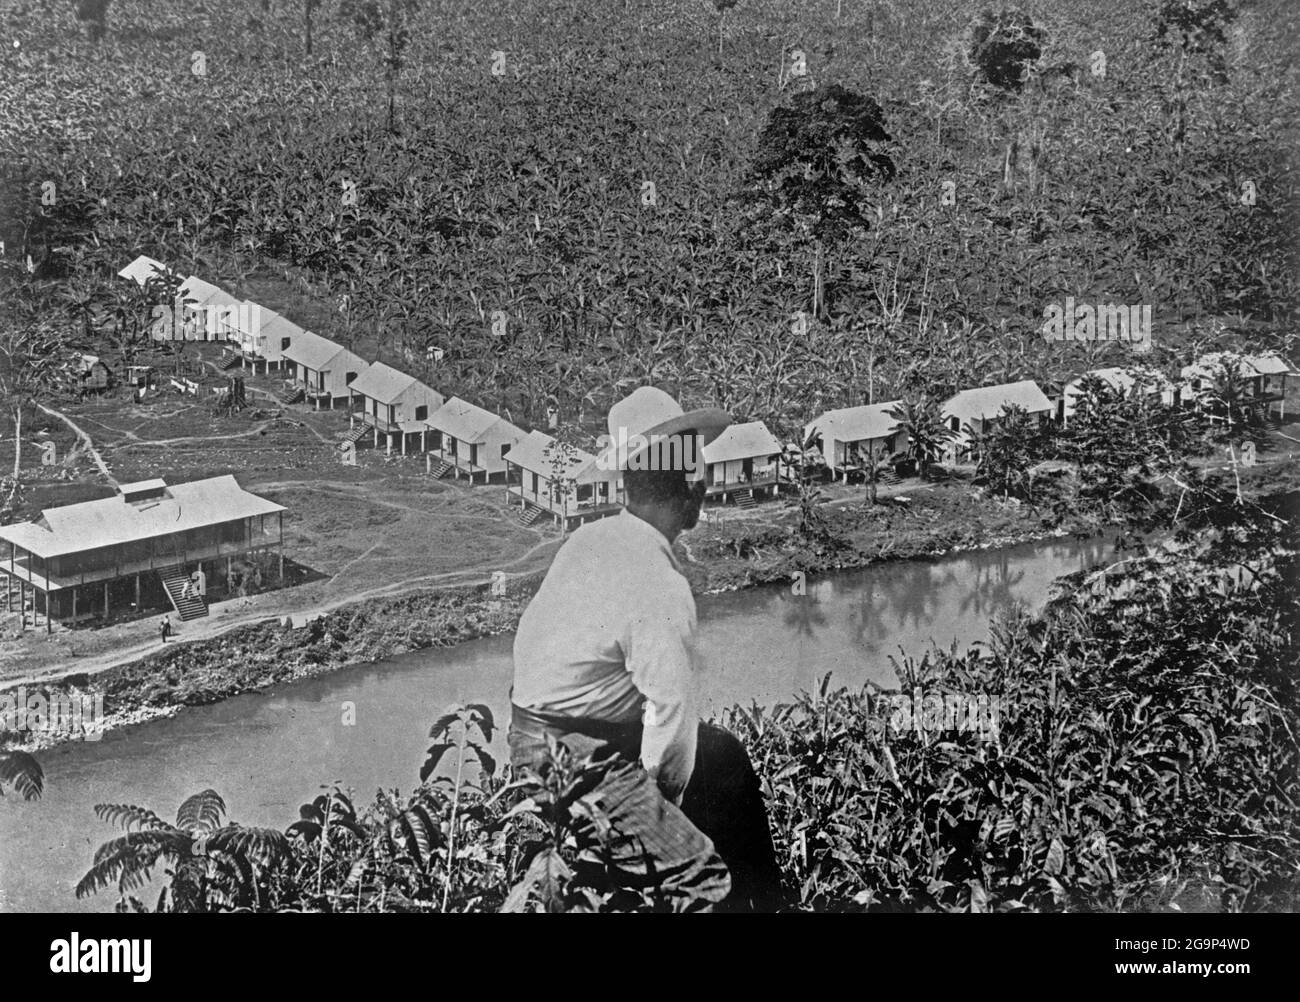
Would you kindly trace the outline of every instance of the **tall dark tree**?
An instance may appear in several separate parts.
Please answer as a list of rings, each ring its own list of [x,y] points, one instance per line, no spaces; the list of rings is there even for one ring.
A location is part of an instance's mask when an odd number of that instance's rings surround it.
[[[407,48],[411,37],[411,22],[418,7],[418,0],[348,0],[344,0],[339,9],[340,16],[351,22],[360,36],[369,43],[378,40],[382,55],[387,96],[387,129],[392,132],[395,122],[395,96],[397,79],[405,65]]]
[[[1047,37],[1046,31],[1036,25],[1028,15],[1016,9],[1004,9],[995,14],[987,10],[973,25],[969,57],[988,83],[1003,90],[1017,91],[1022,88],[1029,70],[1042,54],[1042,47]]]
[[[886,148],[890,140],[880,106],[872,99],[832,83],[793,96],[792,106],[773,109],[761,134],[748,178],[749,201],[763,213],[774,212],[782,222],[815,243],[812,314],[818,318],[826,313],[823,281],[826,246],[869,227],[868,201],[874,189],[897,174],[896,167]]]
[[[305,28],[305,51],[307,55],[311,55],[313,51],[313,15],[320,3],[320,0],[303,0],[303,5]]]
[[[106,25],[107,13],[111,0],[76,0],[76,16],[78,21],[87,22],[89,36],[92,41],[99,42],[106,33]]]
[[[718,31],[718,54],[722,55],[723,39],[723,28],[725,20],[726,12],[736,6],[738,0],[712,0],[713,3],[719,14]]]

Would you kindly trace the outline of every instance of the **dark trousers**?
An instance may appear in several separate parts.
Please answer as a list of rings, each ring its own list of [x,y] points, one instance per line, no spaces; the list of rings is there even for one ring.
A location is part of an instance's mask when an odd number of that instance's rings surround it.
[[[666,799],[639,761],[641,727],[552,718],[544,722],[535,714],[515,708],[509,735],[512,765],[542,771],[549,767],[548,732],[579,760],[590,757],[599,765],[588,795],[609,821],[612,837],[604,841],[617,877],[628,886],[655,885],[674,911],[766,911],[778,908],[782,899],[780,879],[759,782],[742,744],[726,730],[711,724],[700,724],[695,768],[679,808]]]

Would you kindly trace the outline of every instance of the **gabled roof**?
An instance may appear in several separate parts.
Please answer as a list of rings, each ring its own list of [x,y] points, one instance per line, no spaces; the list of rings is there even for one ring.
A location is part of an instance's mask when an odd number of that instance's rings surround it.
[[[459,398],[452,398],[427,418],[429,426],[460,441],[470,443],[483,442],[490,432],[499,425],[505,426],[503,431],[506,438],[522,439],[525,434],[521,429],[497,415]]]
[[[1258,375],[1272,375],[1296,372],[1288,363],[1274,352],[1267,352],[1256,355],[1245,355],[1230,351],[1221,351],[1204,354],[1180,371],[1183,378],[1213,378],[1222,366],[1231,366],[1235,363],[1236,371],[1241,378],[1251,378]]]
[[[361,358],[335,342],[308,331],[304,331],[293,337],[289,348],[284,350],[284,357],[311,370],[318,371],[326,370],[332,361],[341,354],[356,361],[358,370],[363,369],[365,364]],[[345,366],[349,359],[344,359]]]
[[[1091,370],[1067,383],[1065,388],[1067,392],[1077,392],[1084,379],[1090,376],[1101,380],[1113,389],[1127,393],[1141,379],[1152,393],[1172,387],[1170,380],[1157,370],[1138,367],[1112,367],[1101,369]]]
[[[963,424],[973,420],[986,420],[997,417],[1007,404],[1016,404],[1031,414],[1052,410],[1052,404],[1033,380],[1023,380],[1017,382],[964,390],[951,397],[942,407],[944,418],[957,417]]]
[[[417,382],[415,378],[399,371],[384,363],[375,361],[351,383],[351,392],[372,398],[384,403],[389,403],[394,401],[411,386]]]
[[[1290,364],[1275,353],[1270,352],[1264,354],[1246,357],[1248,362],[1260,375],[1294,374],[1295,370]]]
[[[166,265],[148,256],[140,255],[117,273],[120,277],[131,280],[142,286],[159,272],[165,273],[169,271]]]
[[[168,487],[164,495],[156,500],[138,504],[128,503],[122,495],[44,510],[38,520],[0,527],[0,538],[42,557],[50,557],[168,535],[240,519],[285,511],[284,507],[244,490],[231,474]],[[127,487],[145,488],[162,483],[156,480]]]
[[[900,405],[902,401],[889,401],[883,403],[830,410],[817,417],[806,426],[804,437],[805,441],[815,433],[822,434],[824,442],[829,438],[844,442],[864,441],[885,438],[895,433],[898,427],[898,421],[887,413]]]
[[[702,449],[703,461],[708,464],[779,454],[783,448],[762,421],[728,425],[721,435]]]
[[[180,295],[186,306],[193,308],[208,306],[230,306],[237,305],[242,301],[220,288],[192,274],[184,280],[180,289]]]
[[[77,356],[83,373],[89,373],[95,365],[101,363],[101,357],[89,354],[82,353]]]
[[[261,322],[260,333],[265,335],[278,337],[285,336],[295,339],[309,333],[303,328],[277,312],[263,307],[261,311]]]
[[[604,479],[617,479],[620,474],[616,471],[602,471],[596,465],[596,456],[575,447],[575,454],[564,470],[556,469],[560,459],[560,452],[553,448],[555,438],[535,429],[521,441],[510,448],[505,457],[506,462],[539,474],[549,479],[569,479],[582,483]]]

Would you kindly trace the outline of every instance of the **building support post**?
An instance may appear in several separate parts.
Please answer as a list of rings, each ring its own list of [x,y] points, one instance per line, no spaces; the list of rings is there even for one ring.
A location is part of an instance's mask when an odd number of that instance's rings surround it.
[[[137,613],[141,611],[141,577],[138,572],[135,576],[135,604]]]
[[[51,616],[50,595],[49,591],[45,591],[45,601],[44,599],[47,633],[48,636],[52,633]]]
[[[104,581],[104,614],[105,620],[108,620],[110,611],[109,581]]]
[[[77,598],[77,590],[76,586],[73,586],[72,591],[72,618],[74,625],[77,618],[77,607],[78,603]]]

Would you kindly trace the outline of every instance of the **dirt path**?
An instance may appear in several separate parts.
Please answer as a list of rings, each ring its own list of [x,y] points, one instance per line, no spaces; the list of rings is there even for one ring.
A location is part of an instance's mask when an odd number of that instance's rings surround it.
[[[36,406],[42,411],[63,421],[78,437],[93,459],[100,472],[112,486],[117,487],[117,481],[112,475],[89,435],[77,424],[72,421],[68,416],[37,401]]]

